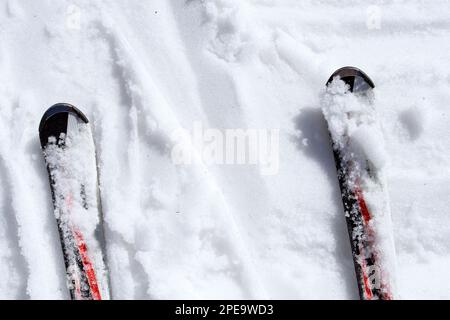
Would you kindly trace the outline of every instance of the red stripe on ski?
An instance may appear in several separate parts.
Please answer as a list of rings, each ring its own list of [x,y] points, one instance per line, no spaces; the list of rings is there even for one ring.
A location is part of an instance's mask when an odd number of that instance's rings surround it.
[[[366,269],[367,265],[364,259],[363,258],[362,266],[363,280],[366,297],[369,300],[373,299],[373,294],[369,284],[369,278],[366,272]]]
[[[364,222],[365,227],[367,228],[366,232],[370,235],[373,231],[369,225],[370,220],[372,219],[371,214],[368,208],[362,191],[358,185],[355,191],[356,196],[361,212]],[[369,278],[366,272],[367,265],[364,259],[362,263],[363,280],[365,292],[368,300],[373,299],[373,293],[369,283]],[[386,287],[383,283],[384,290],[389,292],[382,292],[381,296],[380,298],[384,300],[393,300],[393,296]],[[375,251],[373,254],[375,259],[378,257]]]
[[[88,280],[91,293],[93,300],[102,300],[99,288],[98,283],[93,265],[88,255],[87,247],[83,237],[80,231],[76,230],[72,230],[75,240],[77,246],[80,253],[84,271],[86,272],[86,276]],[[81,298],[81,285],[78,277],[75,281],[75,290],[79,300]],[[68,208],[72,208],[73,204],[73,198],[71,194],[66,198],[66,203]]]
[[[369,211],[362,192],[360,188],[358,186],[356,189],[356,195],[361,211],[363,219],[364,219],[365,225],[369,225],[368,224],[371,219],[371,215]]]
[[[364,225],[367,227],[371,218],[371,215],[367,207],[362,191],[358,186],[355,191],[356,196],[361,212],[364,221]],[[373,293],[369,283],[369,277],[366,271],[367,267],[367,265],[365,259],[363,258],[362,263],[362,268],[364,288],[366,296],[366,298],[370,300],[373,299]],[[360,250],[364,258],[365,255],[364,252],[365,251],[363,247]]]
[[[92,295],[93,300],[101,300],[101,296],[100,291],[98,286],[98,282],[96,277],[94,268],[90,259],[88,253],[87,247],[82,235],[79,231],[74,231],[74,233],[77,244],[82,260],[82,261],[90,287]]]

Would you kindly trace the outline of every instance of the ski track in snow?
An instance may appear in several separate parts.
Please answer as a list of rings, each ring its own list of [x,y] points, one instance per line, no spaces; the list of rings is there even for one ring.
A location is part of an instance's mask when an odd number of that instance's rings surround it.
[[[0,272],[8,280],[0,285],[0,298],[67,299],[62,255],[52,210],[50,189],[36,131],[43,112],[57,101],[76,105],[90,117],[96,142],[112,297],[126,299],[307,298],[354,299],[358,297],[347,233],[327,130],[320,112],[319,96],[329,75],[340,66],[355,65],[366,71],[376,83],[376,102],[390,157],[388,183],[397,253],[399,294],[404,298],[450,298],[450,277],[447,271],[450,261],[448,202],[450,175],[449,92],[450,6],[448,1],[373,1],[372,7],[361,1],[230,0],[154,1],[62,1],[0,0],[0,118],[3,124],[0,134]],[[175,166],[171,161],[172,131],[180,127],[191,129],[195,121],[201,121],[205,128],[280,128],[280,172],[274,176],[261,176],[254,166]]]

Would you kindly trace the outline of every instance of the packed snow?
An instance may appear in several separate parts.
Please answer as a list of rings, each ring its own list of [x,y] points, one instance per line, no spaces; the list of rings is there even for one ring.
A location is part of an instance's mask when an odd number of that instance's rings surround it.
[[[386,154],[379,165],[385,166],[396,252],[398,293],[401,298],[450,299],[450,216],[448,212],[450,189],[450,64],[447,57],[450,50],[450,2],[446,0],[427,1],[285,0],[120,0],[0,0],[0,275],[0,299],[68,299],[64,265],[45,164],[37,129],[44,110],[58,102],[68,102],[80,108],[90,119],[98,157],[98,167],[112,299],[267,299],[358,299],[358,295],[350,247],[326,122],[321,112],[321,98],[327,78],[337,69],[348,64],[361,68],[374,80],[377,112],[381,125]],[[205,161],[204,149],[226,136],[227,129],[262,133],[258,142],[269,145],[256,151],[267,154],[262,162]],[[197,161],[178,163],[173,159],[173,148],[182,145]],[[362,146],[377,155],[380,141],[360,136]],[[204,129],[200,146],[194,144],[195,128],[199,122]],[[261,163],[273,170],[262,170]]]

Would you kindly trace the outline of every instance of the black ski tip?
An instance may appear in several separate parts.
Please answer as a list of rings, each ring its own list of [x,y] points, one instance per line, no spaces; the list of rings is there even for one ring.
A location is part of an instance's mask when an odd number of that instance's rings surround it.
[[[346,84],[350,86],[350,91],[354,92],[353,91],[356,83],[358,79],[364,81],[362,82],[367,83],[370,88],[376,88],[373,82],[367,74],[360,69],[355,67],[350,66],[346,66],[335,71],[332,75],[327,82],[327,87],[332,82],[335,77],[339,76]]]
[[[40,122],[39,128],[39,132],[41,145],[43,148],[48,142],[48,138],[54,136],[59,137],[61,133],[65,133],[67,130],[67,123],[68,115],[72,114],[79,118],[85,123],[89,123],[88,118],[78,109],[74,106],[70,104],[66,103],[58,103],[49,108],[44,114]]]

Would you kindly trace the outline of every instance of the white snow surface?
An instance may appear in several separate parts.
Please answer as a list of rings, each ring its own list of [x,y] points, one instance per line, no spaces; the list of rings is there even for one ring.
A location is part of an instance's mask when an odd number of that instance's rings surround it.
[[[446,0],[427,1],[285,0],[71,0],[0,0],[0,275],[0,299],[68,299],[64,266],[53,210],[48,179],[37,131],[42,113],[56,102],[73,103],[90,118],[97,150],[112,298],[119,299],[216,299],[220,298],[335,299],[358,299],[358,293],[331,147],[320,105],[320,95],[330,74],[340,67],[353,64],[368,73],[377,86],[374,92],[385,144],[387,181],[397,259],[397,287],[401,298],[450,299],[450,199],[450,63],[447,56],[450,51],[450,2]],[[180,128],[191,130],[196,122],[213,129],[279,129],[279,171],[273,175],[262,175],[255,165],[175,165],[171,157],[174,131]]]

